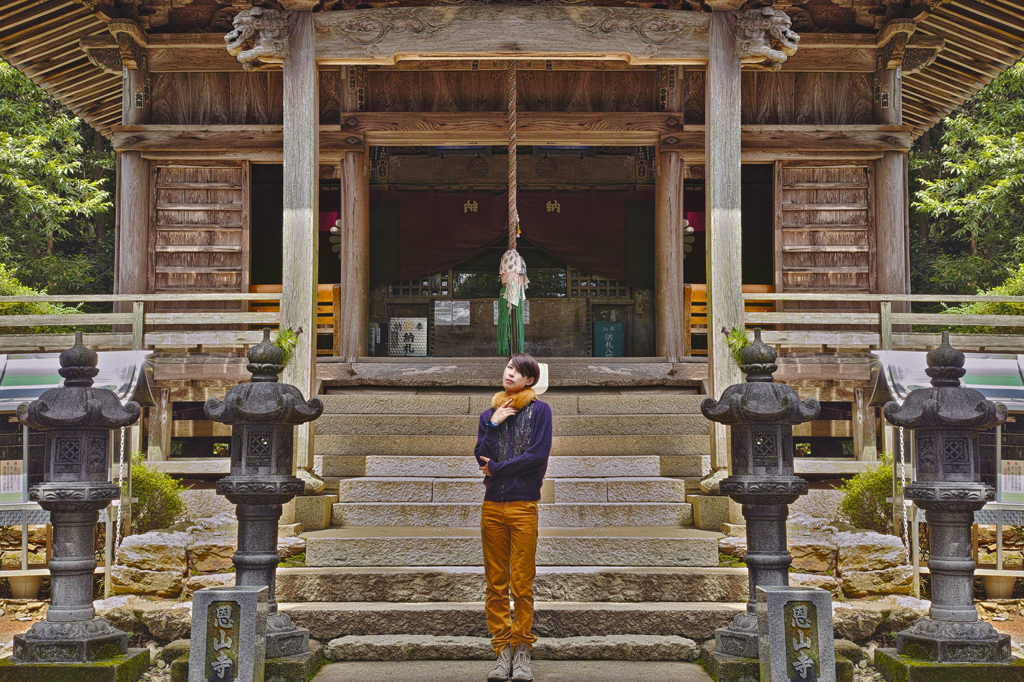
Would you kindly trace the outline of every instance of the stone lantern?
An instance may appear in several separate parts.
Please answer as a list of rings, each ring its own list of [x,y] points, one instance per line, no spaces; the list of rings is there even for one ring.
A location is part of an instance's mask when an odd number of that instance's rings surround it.
[[[792,425],[814,420],[820,412],[820,404],[814,398],[802,403],[794,388],[773,382],[772,374],[777,370],[775,350],[762,342],[759,329],[754,329],[755,340],[741,351],[741,370],[746,376],[746,382],[727,387],[719,400],[705,398],[700,409],[707,419],[731,426],[731,475],[721,482],[721,492],[741,504],[746,526],[747,552],[744,560],[748,567],[749,595],[746,611],[737,615],[731,624],[716,631],[716,653],[751,658],[758,658],[758,627],[756,613],[756,587],[788,586],[788,570],[792,560],[788,550],[786,524],[789,504],[808,491],[807,482],[794,474],[794,452]]]
[[[921,618],[910,628],[897,634],[896,653],[913,658],[940,663],[998,663],[1010,660],[1010,636],[998,633],[988,622],[979,621],[973,598],[974,564],[971,537],[974,513],[995,497],[993,489],[980,482],[978,431],[1004,423],[1007,415],[1006,406],[988,400],[978,391],[961,386],[960,379],[964,374],[965,355],[949,345],[948,332],[943,332],[941,344],[927,354],[927,371],[932,387],[912,390],[901,407],[893,401],[883,407],[884,418],[894,425],[913,430],[915,453],[914,482],[904,487],[903,496],[925,510],[930,536],[931,609],[929,618]]]
[[[64,386],[48,390],[38,399],[18,407],[17,413],[20,423],[46,432],[44,480],[30,490],[30,497],[50,513],[53,536],[53,555],[50,561],[52,601],[45,620],[36,623],[26,634],[14,636],[14,659],[19,663],[87,663],[106,660],[127,654],[127,635],[102,618],[96,618],[92,603],[95,567],[95,530],[100,510],[121,497],[120,487],[110,481],[110,431],[136,422],[142,413],[136,401],[122,404],[111,390],[93,387],[93,379],[98,373],[98,354],[83,345],[82,332],[76,332],[74,345],[59,356]]]
[[[282,506],[304,490],[304,482],[293,474],[293,434],[295,425],[317,419],[322,413],[323,403],[316,397],[306,401],[295,386],[278,382],[278,374],[283,370],[283,351],[270,341],[269,330],[265,328],[263,342],[249,349],[247,370],[252,374],[251,383],[237,385],[229,390],[224,400],[209,399],[203,407],[208,418],[232,426],[230,474],[218,481],[216,491],[235,504],[238,521],[238,545],[233,560],[236,570],[236,586],[268,586],[268,612],[266,646],[266,658],[305,654],[308,650],[309,630],[295,626],[286,614],[278,612],[274,596],[276,571],[280,558],[277,551],[278,523],[282,513]]]

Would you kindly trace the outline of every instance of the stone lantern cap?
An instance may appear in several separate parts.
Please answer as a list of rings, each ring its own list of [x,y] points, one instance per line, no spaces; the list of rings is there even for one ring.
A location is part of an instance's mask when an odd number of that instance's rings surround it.
[[[252,375],[251,383],[236,385],[229,390],[223,401],[211,398],[204,404],[204,410],[209,419],[228,424],[250,424],[271,423],[295,425],[315,420],[321,415],[324,406],[319,398],[314,397],[306,401],[296,386],[279,382],[278,375],[283,369],[283,351],[270,341],[270,329],[265,327],[263,340],[257,345],[250,348],[247,355],[249,362],[247,369]]]
[[[884,417],[894,425],[910,429],[946,428],[969,429],[985,429],[1004,423],[1007,416],[1007,409],[1005,405],[988,400],[977,390],[961,386],[960,379],[964,374],[965,354],[949,345],[949,332],[943,332],[941,344],[927,354],[927,367],[926,372],[931,379],[931,388],[923,388],[912,391],[901,406],[894,401],[886,404],[883,409]]]
[[[61,369],[57,371],[65,380],[63,386],[47,390],[35,401],[21,404],[17,410],[18,419],[22,424],[41,430],[76,428],[108,430],[127,426],[138,420],[142,411],[138,403],[130,401],[122,405],[116,394],[109,389],[93,387],[93,379],[98,373],[98,354],[84,345],[82,331],[76,331],[74,345],[60,354],[59,359]]]
[[[746,376],[746,382],[727,387],[719,400],[709,397],[704,399],[701,405],[702,414],[709,420],[729,425],[753,423],[798,424],[816,419],[820,412],[820,404],[814,397],[802,402],[796,391],[787,385],[774,383],[772,374],[779,368],[775,363],[777,352],[761,340],[761,330],[756,327],[754,341],[741,351],[741,370]]]

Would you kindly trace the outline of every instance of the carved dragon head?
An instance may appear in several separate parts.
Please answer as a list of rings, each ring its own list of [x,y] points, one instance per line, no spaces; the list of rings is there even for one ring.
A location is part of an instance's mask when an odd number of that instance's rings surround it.
[[[233,20],[233,30],[224,36],[227,50],[232,56],[236,56],[247,70],[255,70],[272,63],[279,64],[283,62],[287,49],[287,21],[285,15],[273,9],[255,7],[238,13]]]
[[[787,59],[797,51],[800,36],[792,30],[792,20],[785,12],[769,7],[748,10],[738,17],[736,50],[742,61],[749,64],[761,64],[767,69],[778,70]]]

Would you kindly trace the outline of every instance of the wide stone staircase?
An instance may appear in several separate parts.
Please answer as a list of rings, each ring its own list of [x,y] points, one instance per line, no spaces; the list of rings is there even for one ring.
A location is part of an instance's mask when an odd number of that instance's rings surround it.
[[[479,523],[483,486],[473,453],[479,414],[489,406],[493,392],[469,391],[363,389],[322,396],[326,410],[317,423],[314,472],[325,479],[332,497],[331,528],[306,532],[306,569],[281,569],[278,598],[315,639],[334,642],[327,651],[334,660],[368,660],[491,657],[482,602],[484,591]],[[708,425],[699,412],[700,395],[657,390],[569,391],[554,389],[542,397],[554,410],[553,447],[541,500],[535,628],[538,657],[643,660],[686,660],[697,656],[691,641],[712,638],[714,629],[729,622],[746,596],[745,571],[718,567],[718,533],[693,529],[691,504],[687,500],[710,467]]]

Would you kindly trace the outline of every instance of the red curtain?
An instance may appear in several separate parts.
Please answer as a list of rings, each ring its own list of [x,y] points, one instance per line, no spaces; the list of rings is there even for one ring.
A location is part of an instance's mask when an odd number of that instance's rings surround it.
[[[505,247],[507,235],[507,197],[506,193],[390,191],[373,193],[372,200],[398,203],[399,220],[399,277],[408,279],[451,268],[493,246]],[[530,244],[586,273],[622,280],[626,278],[626,203],[653,200],[652,191],[624,192],[523,192],[518,198],[522,235]]]

